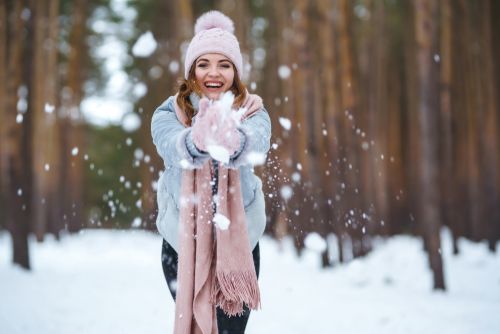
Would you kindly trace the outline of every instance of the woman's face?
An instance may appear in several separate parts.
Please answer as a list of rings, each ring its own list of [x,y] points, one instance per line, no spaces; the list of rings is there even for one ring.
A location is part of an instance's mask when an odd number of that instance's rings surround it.
[[[203,94],[210,99],[219,99],[220,94],[229,90],[233,84],[235,72],[232,64],[228,58],[221,54],[213,53],[209,53],[198,57],[195,63],[195,78]]]

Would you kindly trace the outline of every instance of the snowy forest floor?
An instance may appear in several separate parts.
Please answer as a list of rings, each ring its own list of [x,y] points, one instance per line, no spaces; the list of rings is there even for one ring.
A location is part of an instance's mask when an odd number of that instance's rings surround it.
[[[445,230],[442,235],[447,292],[432,292],[431,276],[420,239],[407,236],[399,236],[377,241],[375,250],[365,258],[355,260],[346,265],[325,270],[321,269],[318,253],[308,249],[299,260],[296,256],[289,239],[280,243],[266,237],[261,242],[261,267],[260,282],[262,298],[262,310],[252,313],[247,330],[251,334],[282,333],[292,334],[365,333],[479,333],[486,334],[500,333],[500,254],[489,253],[485,244],[460,240],[461,255],[455,257],[451,253],[451,238]],[[27,272],[11,264],[11,240],[8,234],[0,232],[0,333],[75,334],[125,333],[136,334],[172,333],[174,305],[164,280],[160,262],[161,238],[156,234],[140,231],[85,230],[77,235],[64,236],[59,243],[49,237],[43,244],[30,239],[32,271]]]

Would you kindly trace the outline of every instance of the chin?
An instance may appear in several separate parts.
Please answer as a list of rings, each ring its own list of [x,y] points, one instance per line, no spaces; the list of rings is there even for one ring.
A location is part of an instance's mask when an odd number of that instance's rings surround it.
[[[210,93],[204,94],[211,100],[219,99],[220,95],[223,92],[220,92],[216,93]]]

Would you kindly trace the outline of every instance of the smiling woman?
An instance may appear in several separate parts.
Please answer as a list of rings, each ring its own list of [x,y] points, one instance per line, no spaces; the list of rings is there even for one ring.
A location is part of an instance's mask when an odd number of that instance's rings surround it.
[[[157,227],[163,237],[162,254],[162,265],[169,289],[176,303],[175,333],[193,332],[200,328],[202,333],[244,333],[251,309],[260,308],[260,294],[257,279],[260,257],[258,242],[264,231],[266,222],[264,199],[261,180],[254,174],[251,156],[257,154],[264,155],[268,152],[271,133],[270,119],[259,96],[249,94],[240,79],[243,63],[238,41],[234,35],[233,22],[220,12],[211,11],[199,18],[195,26],[195,34],[186,52],[184,77],[175,96],[168,98],[155,112],[152,118],[152,136],[158,152],[165,162],[166,169],[158,182],[158,211]]]
[[[195,69],[195,74],[196,82],[200,84],[202,94],[212,100],[219,99],[221,93],[228,91],[231,87],[233,83],[235,72],[233,65],[227,57],[221,54],[214,53],[212,54],[205,54],[196,60]]]

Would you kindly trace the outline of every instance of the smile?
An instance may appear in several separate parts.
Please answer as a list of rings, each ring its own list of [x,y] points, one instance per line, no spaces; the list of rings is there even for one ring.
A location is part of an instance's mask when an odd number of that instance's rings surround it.
[[[223,84],[222,82],[215,82],[211,81],[209,82],[205,82],[205,87],[210,88],[220,88],[224,85]]]

